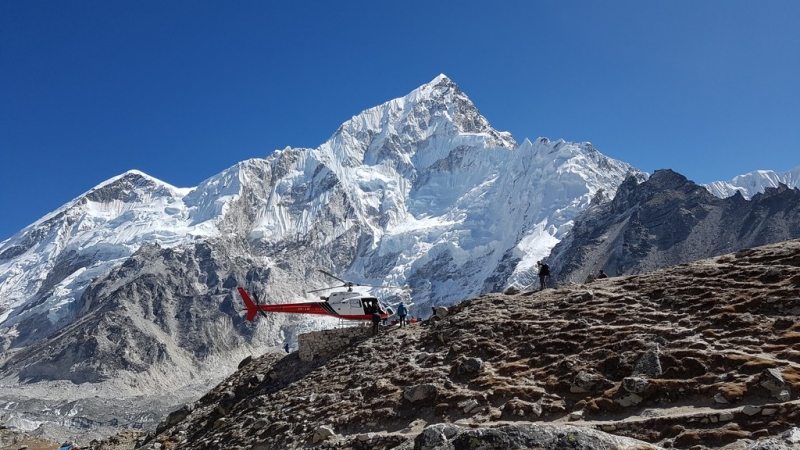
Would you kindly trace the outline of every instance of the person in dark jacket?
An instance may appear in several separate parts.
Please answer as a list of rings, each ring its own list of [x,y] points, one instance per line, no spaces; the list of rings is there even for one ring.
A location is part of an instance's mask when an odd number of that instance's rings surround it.
[[[408,311],[406,307],[403,302],[400,302],[398,306],[397,313],[398,314],[400,327],[404,327],[407,323],[406,319]]]
[[[378,335],[379,331],[379,326],[382,319],[377,307],[373,310],[372,316],[373,330],[372,328],[373,333],[373,337],[374,336]]]
[[[541,262],[543,261],[538,261],[537,264],[539,270],[538,274],[540,282],[540,290],[546,289],[546,278],[550,276],[549,266]]]
[[[597,279],[601,279],[608,278],[608,275],[603,271],[605,270],[600,269],[598,274]]]

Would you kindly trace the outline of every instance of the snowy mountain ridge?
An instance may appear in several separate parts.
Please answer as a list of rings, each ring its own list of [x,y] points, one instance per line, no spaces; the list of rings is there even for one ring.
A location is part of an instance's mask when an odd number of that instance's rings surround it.
[[[708,190],[717,197],[722,198],[733,196],[738,192],[746,199],[750,199],[756,194],[764,192],[766,188],[777,188],[781,183],[791,188],[800,187],[800,166],[789,171],[783,172],[777,172],[770,170],[759,170],[740,175],[727,182],[721,181],[713,182],[703,185]]]
[[[156,241],[168,246],[183,242],[190,231],[188,220],[181,216],[185,209],[182,200],[189,190],[176,188],[136,170],[132,170],[104,182],[34,223],[0,244],[0,294],[4,299],[0,316],[0,323],[11,324],[16,320],[14,311],[23,308],[29,311],[48,311],[51,321],[57,322],[63,314],[63,308],[74,302],[91,279],[102,275],[136,251],[142,243]],[[28,303],[35,303],[32,309]]]

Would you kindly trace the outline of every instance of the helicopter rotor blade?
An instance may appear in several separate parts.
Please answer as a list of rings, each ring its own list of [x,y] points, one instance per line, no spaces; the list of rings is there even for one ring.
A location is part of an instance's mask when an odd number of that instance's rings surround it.
[[[391,289],[401,290],[406,291],[410,291],[412,287],[408,286],[386,285],[360,285],[363,286],[367,286],[376,288]]]
[[[317,270],[320,272],[343,283],[348,283],[348,282],[326,271],[322,270]]]
[[[308,290],[304,290],[305,295],[306,294],[318,292],[341,287],[346,287],[344,286],[329,286],[331,287],[319,288],[321,289]]]

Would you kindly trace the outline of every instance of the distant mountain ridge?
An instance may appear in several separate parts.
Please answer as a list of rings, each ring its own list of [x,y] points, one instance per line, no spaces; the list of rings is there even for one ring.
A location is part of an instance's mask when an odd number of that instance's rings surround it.
[[[774,188],[770,187],[747,200],[738,192],[730,198],[718,198],[705,189],[671,170],[661,170],[655,172],[647,181],[640,183],[631,178],[622,184],[611,202],[589,208],[576,218],[575,225],[568,236],[556,245],[548,261],[556,268],[560,282],[581,283],[602,269],[611,276],[636,274],[733,252],[745,248],[800,238],[800,191],[781,184]]]
[[[796,188],[800,187],[800,165],[794,169],[789,171],[780,173],[769,170],[758,170],[734,177],[731,181],[726,182],[720,181],[705,184],[704,187],[717,197],[724,198],[732,196],[738,191],[745,199],[749,199],[758,193],[762,193],[768,188],[777,188],[781,183],[791,188]]]

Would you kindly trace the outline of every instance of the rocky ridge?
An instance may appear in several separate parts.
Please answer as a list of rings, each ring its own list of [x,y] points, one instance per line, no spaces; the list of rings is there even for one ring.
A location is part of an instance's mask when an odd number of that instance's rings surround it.
[[[700,186],[671,170],[658,170],[645,182],[630,178],[620,185],[612,201],[593,206],[577,217],[569,235],[554,247],[548,261],[559,283],[582,282],[602,269],[609,275],[630,275],[737,251],[742,248],[751,247],[800,238],[800,191],[780,184],[746,200],[739,193],[725,199],[716,197]]]
[[[798,448],[800,431],[794,427],[800,419],[800,352],[795,348],[800,339],[800,240],[754,248],[635,276],[618,277],[542,291],[489,294],[461,303],[423,323],[404,328],[388,327],[378,336],[366,339],[331,357],[302,362],[296,354],[271,354],[243,360],[238,371],[195,403],[169,415],[156,432],[139,439],[140,448],[213,449],[341,448],[412,449],[508,448],[506,444],[529,448],[718,448],[735,449]],[[114,448],[95,441],[92,448]]]

